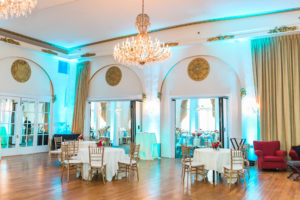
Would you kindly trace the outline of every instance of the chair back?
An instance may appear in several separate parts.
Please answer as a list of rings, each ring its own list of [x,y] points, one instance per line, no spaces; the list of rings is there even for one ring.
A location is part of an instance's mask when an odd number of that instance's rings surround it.
[[[280,141],[254,141],[253,143],[255,151],[256,150],[260,150],[262,151],[264,156],[273,156],[277,153],[274,153],[278,150],[280,150]]]
[[[140,145],[138,143],[138,145],[135,143],[131,143],[130,146],[129,156],[130,158],[130,166],[132,163],[132,161],[134,161],[138,162],[139,160]]]
[[[192,159],[191,155],[192,156],[191,150],[192,152],[192,147],[184,146],[186,145],[181,145],[182,153],[182,162],[183,164],[187,164],[191,165]]]
[[[74,140],[74,154],[77,155],[79,150],[79,148],[80,144],[79,146],[80,141],[76,140],[75,142]]]
[[[246,141],[246,139],[240,139],[240,141],[239,143],[237,138],[230,138],[230,141],[233,149],[236,150],[242,150],[244,145]]]
[[[231,170],[234,169],[234,166],[241,166],[244,170],[244,158],[243,151],[241,150],[236,150],[230,149],[230,156],[231,166]]]
[[[64,163],[65,161],[69,161],[71,156],[69,150],[69,145],[63,145],[65,144],[61,145],[61,163],[65,164]]]
[[[92,165],[92,161],[93,163],[97,162],[95,163],[100,163],[101,165],[102,166],[103,166],[104,158],[104,148],[105,150],[104,146],[100,147],[93,147],[89,146],[89,163],[91,167]]]
[[[62,137],[54,137],[54,145],[56,151],[58,149],[61,148],[62,141]]]

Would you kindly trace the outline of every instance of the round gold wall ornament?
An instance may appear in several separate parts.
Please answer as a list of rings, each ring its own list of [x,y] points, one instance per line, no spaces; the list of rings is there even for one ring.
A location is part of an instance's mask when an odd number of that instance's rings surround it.
[[[195,81],[201,81],[208,77],[210,71],[210,67],[208,61],[206,59],[202,58],[198,58],[194,59],[189,63],[187,71],[190,78]]]
[[[111,86],[115,86],[119,84],[122,78],[122,73],[119,67],[115,66],[113,66],[109,68],[106,73],[106,82]]]
[[[14,79],[19,82],[22,83],[23,83],[29,80],[31,76],[31,69],[28,63],[24,60],[19,59],[15,61],[14,61],[11,67],[11,73]]]

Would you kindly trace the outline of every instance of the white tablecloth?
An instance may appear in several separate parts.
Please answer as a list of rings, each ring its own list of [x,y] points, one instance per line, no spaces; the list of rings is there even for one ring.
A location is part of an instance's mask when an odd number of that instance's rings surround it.
[[[229,165],[230,167],[230,149],[223,149],[215,150],[211,148],[198,148],[200,149],[195,149],[194,154],[194,161],[200,162],[204,164],[205,165],[205,169],[209,170],[213,170],[220,173],[224,173],[224,167],[225,165]],[[210,171],[208,175],[209,182],[212,182],[212,172]],[[234,183],[237,181],[236,177],[235,177],[232,179],[232,183]]]
[[[106,165],[106,173],[107,181],[111,181],[113,177],[116,173],[118,168],[118,162],[123,160],[125,157],[125,153],[124,149],[118,148],[105,147],[104,154],[104,162]],[[89,152],[88,148],[80,148],[78,154],[78,159],[80,159],[83,164],[82,177],[85,180],[89,179],[88,178],[88,173],[90,168],[89,161]]]
[[[89,146],[94,147],[96,147],[96,141],[79,141],[79,148],[88,148]],[[68,144],[66,143],[68,142],[63,142],[64,145]]]
[[[156,135],[155,133],[142,133],[142,132],[136,134],[136,144],[139,144],[140,146],[140,158],[144,160],[151,160],[159,157],[158,154],[157,144]]]
[[[219,173],[223,173],[224,166],[226,165],[230,165],[230,149],[223,149],[215,150],[211,148],[198,148],[200,149],[195,149],[194,154],[194,161],[200,162],[204,164],[205,165],[205,169],[209,170],[213,170],[219,172]]]

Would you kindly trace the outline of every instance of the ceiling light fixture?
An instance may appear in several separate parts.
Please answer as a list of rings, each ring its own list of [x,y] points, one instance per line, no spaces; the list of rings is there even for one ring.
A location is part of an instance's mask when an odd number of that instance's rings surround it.
[[[144,0],[142,0],[142,13],[137,16],[135,25],[138,30],[138,35],[130,39],[129,38],[121,44],[117,44],[114,49],[114,58],[118,61],[124,64],[143,66],[147,63],[153,63],[158,61],[162,61],[170,57],[171,53],[170,49],[168,45],[162,44],[157,39],[153,42],[147,32],[148,28],[150,28],[150,19],[148,15],[144,13]]]
[[[5,19],[11,18],[15,17],[26,16],[31,13],[34,8],[35,8],[37,4],[37,0],[0,0],[0,18]]]

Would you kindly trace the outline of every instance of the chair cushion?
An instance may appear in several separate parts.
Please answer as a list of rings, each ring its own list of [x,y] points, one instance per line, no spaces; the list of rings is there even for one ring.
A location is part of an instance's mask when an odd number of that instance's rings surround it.
[[[66,160],[63,162],[66,164],[79,164],[82,162],[79,160],[68,160],[70,161]]]
[[[277,156],[264,156],[264,161],[267,162],[284,162],[284,158]]]
[[[101,168],[102,167],[106,165],[103,163],[103,166],[102,166],[100,161],[92,161],[91,163],[91,167],[96,167]]]
[[[119,163],[125,164],[129,165],[130,163],[130,158],[128,157],[126,157],[122,159]],[[136,164],[136,161],[134,160],[132,160],[132,164]]]
[[[200,162],[192,161],[191,164],[192,167],[203,166],[204,164]]]
[[[243,170],[243,166],[241,165],[239,165],[235,164],[234,166],[233,164],[233,169],[232,170],[237,170],[235,171],[239,170]],[[229,170],[231,170],[231,166],[230,163],[229,165],[225,165],[224,167]]]
[[[295,150],[298,155],[299,158],[300,156],[300,146],[293,146],[292,149]]]
[[[52,150],[51,149],[50,154],[61,154],[61,149],[56,149],[58,150]]]

